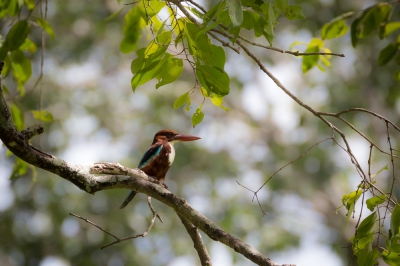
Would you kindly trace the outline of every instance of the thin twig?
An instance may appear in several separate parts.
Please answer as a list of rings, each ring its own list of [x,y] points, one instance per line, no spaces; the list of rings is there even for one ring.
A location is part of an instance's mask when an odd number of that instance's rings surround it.
[[[73,216],[83,220],[88,223],[92,225],[109,235],[116,239],[115,241],[109,244],[100,247],[100,249],[104,249],[112,245],[131,239],[142,237],[144,237],[149,233],[153,226],[156,218],[157,217],[162,223],[163,221],[156,211],[154,209],[151,203],[151,197],[148,196],[148,203],[149,207],[153,214],[153,216],[149,225],[149,226],[146,231],[141,234],[136,235],[124,238],[120,238],[111,233],[99,226],[93,222],[76,214],[70,213],[69,214]]]
[[[345,55],[343,54],[332,53],[320,52],[306,53],[302,53],[298,51],[292,52],[294,51],[285,50],[278,48],[270,46],[268,46],[258,43],[250,41],[247,39],[239,35],[238,38],[254,46],[256,46],[267,49],[276,51],[282,53],[290,54],[296,56],[302,56],[321,55],[328,55],[341,57],[345,57]]]

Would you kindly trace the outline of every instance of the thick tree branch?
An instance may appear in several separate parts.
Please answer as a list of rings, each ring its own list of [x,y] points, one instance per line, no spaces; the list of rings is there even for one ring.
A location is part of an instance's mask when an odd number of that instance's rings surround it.
[[[178,197],[160,185],[152,183],[153,179],[138,169],[129,169],[117,164],[100,163],[83,165],[73,164],[56,157],[56,156],[44,153],[29,145],[27,136],[32,134],[24,134],[18,131],[13,123],[10,112],[3,95],[1,73],[4,63],[0,61],[0,138],[6,147],[16,156],[30,164],[55,174],[71,182],[79,188],[91,194],[95,193],[102,190],[120,188],[131,189],[145,194],[156,199],[172,208],[179,214],[205,233],[212,239],[220,242],[230,247],[250,260],[259,265],[276,266],[277,264],[261,253],[249,245],[229,234],[189,205],[186,200]],[[107,174],[112,174],[107,176],[97,176],[91,173],[100,173]],[[121,171],[122,175],[114,175],[115,171]]]

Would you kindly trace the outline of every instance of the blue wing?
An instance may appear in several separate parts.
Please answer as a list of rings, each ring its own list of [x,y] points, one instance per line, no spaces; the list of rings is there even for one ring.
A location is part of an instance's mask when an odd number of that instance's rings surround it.
[[[138,168],[141,168],[148,164],[153,158],[159,154],[163,146],[160,142],[160,144],[157,143],[155,144],[149,148],[143,156],[138,166]]]
[[[138,166],[138,168],[141,168],[148,164],[151,160],[161,152],[163,146],[162,143],[156,143],[150,147],[143,156]],[[125,199],[123,203],[121,204],[120,209],[122,209],[134,198],[137,193],[138,192],[132,191],[131,191]]]

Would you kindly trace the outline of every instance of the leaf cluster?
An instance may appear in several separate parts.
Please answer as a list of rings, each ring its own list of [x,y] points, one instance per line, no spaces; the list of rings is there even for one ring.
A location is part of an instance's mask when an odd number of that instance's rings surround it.
[[[219,2],[207,11],[198,5],[182,5],[187,16],[180,16],[174,1],[168,2],[153,0],[151,1],[140,1],[125,15],[124,36],[120,47],[122,52],[129,52],[134,50],[142,32],[141,27],[149,26],[153,38],[146,47],[136,50],[137,58],[133,60],[131,68],[133,76],[131,83],[134,92],[139,86],[144,84],[155,78],[158,82],[156,88],[172,83],[182,75],[185,62],[192,68],[196,79],[194,87],[187,91],[176,100],[173,105],[176,109],[186,104],[186,111],[190,110],[192,93],[197,88],[204,99],[209,99],[211,103],[226,111],[230,110],[223,105],[224,97],[230,93],[230,79],[224,68],[226,61],[226,55],[222,46],[230,46],[213,34],[221,34],[229,39],[230,43],[234,45],[242,29],[253,31],[255,37],[264,37],[272,45],[274,37],[274,31],[279,15],[285,16],[290,20],[304,18],[301,7],[297,5],[289,5],[287,0],[272,1],[234,0],[224,0]],[[198,124],[204,119],[203,102],[193,114],[192,119],[193,127]],[[163,10],[167,10],[170,16],[163,20],[159,14]],[[213,37],[220,45],[214,44]]]

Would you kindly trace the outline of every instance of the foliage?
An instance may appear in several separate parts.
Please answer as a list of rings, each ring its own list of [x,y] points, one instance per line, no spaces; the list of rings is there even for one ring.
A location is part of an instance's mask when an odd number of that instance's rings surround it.
[[[119,47],[122,53],[136,52],[136,57],[131,63],[131,87],[134,93],[141,86],[155,79],[155,89],[185,78],[185,67],[192,70],[191,89],[186,91],[173,102],[173,107],[177,109],[183,106],[189,112],[196,93],[204,99],[193,111],[191,122],[194,127],[204,120],[204,102],[208,99],[214,105],[226,111],[230,110],[224,104],[225,97],[233,93],[232,85],[235,81],[227,74],[226,65],[228,53],[223,47],[235,47],[241,35],[251,32],[251,38],[259,37],[273,46],[279,19],[305,19],[301,5],[289,5],[288,1],[281,0],[271,1],[232,0],[220,1],[207,10],[182,2],[187,13],[183,14],[178,13],[176,7],[180,2],[176,1],[167,2],[151,0],[138,2],[124,14],[123,34]],[[301,70],[305,73],[310,71],[316,66],[322,71],[331,65],[331,50],[325,46],[333,39],[342,38],[349,33],[353,47],[359,49],[362,44],[366,44],[365,38],[376,35],[381,39],[390,41],[384,48],[380,48],[375,60],[381,67],[393,62],[400,66],[400,38],[398,34],[400,22],[392,20],[393,6],[388,3],[379,3],[359,12],[349,12],[335,18],[321,27],[321,38],[313,38],[306,44],[305,53],[317,53],[302,57]],[[380,256],[388,265],[398,265],[399,243],[399,207],[396,203],[391,211],[390,228],[384,247],[378,242],[379,237],[384,238],[382,225],[377,214],[379,208],[388,208],[393,205],[389,196],[377,192],[368,199],[364,199],[365,194],[376,181],[361,183],[356,190],[342,197],[342,203],[347,211],[345,220],[349,222],[360,199],[372,213],[361,221],[350,241],[359,265],[374,265]],[[5,36],[0,51],[0,59],[6,62],[5,74],[11,73],[16,82],[19,97],[24,97],[26,93],[25,85],[32,76],[32,64],[37,48],[33,37],[36,29],[43,30],[53,39],[59,37],[58,31],[54,30],[44,16],[39,18],[28,15],[25,19],[15,20]],[[10,107],[15,125],[20,131],[25,128],[24,109],[29,108],[29,113],[34,119],[48,123],[55,123],[52,113],[46,110],[34,110],[32,106],[13,103]],[[15,17],[24,9],[32,11],[35,4],[31,1],[12,1],[1,2],[0,18]],[[17,158],[10,179],[16,179],[26,174],[28,169],[27,164]],[[151,39],[141,48],[137,49],[146,30]],[[211,34],[221,33],[227,42],[216,40]],[[393,75],[394,79],[400,80],[400,71],[398,68]],[[388,169],[387,165],[370,178]],[[169,14],[168,19],[163,16],[163,12]],[[301,44],[295,41],[294,45]]]

